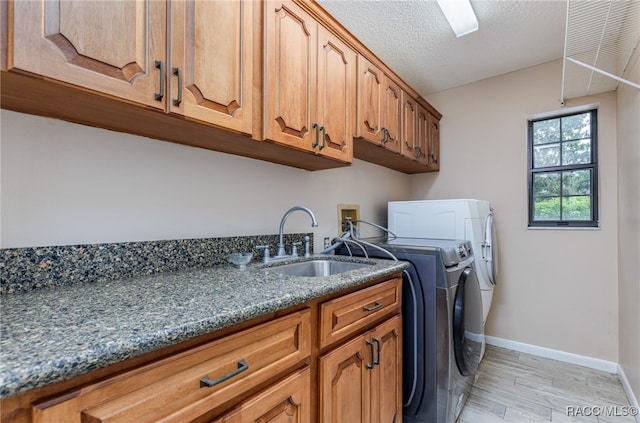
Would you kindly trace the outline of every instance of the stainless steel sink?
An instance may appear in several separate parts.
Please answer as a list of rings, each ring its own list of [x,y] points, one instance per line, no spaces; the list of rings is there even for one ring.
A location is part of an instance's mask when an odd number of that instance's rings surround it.
[[[318,260],[300,262],[269,267],[265,271],[286,275],[308,277],[325,277],[340,274],[349,271],[365,268],[373,265],[366,263],[359,263],[328,260]]]

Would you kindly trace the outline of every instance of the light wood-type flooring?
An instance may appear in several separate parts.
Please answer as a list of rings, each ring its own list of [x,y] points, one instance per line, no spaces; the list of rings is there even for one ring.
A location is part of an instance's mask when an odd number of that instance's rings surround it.
[[[617,375],[541,357],[488,345],[485,357],[479,366],[477,379],[467,403],[458,419],[458,423],[479,423],[512,422],[518,423],[543,422],[636,423],[635,417],[610,415],[625,413],[625,407],[630,407],[627,397]],[[593,409],[588,407],[607,407],[607,411],[601,413],[599,409]]]

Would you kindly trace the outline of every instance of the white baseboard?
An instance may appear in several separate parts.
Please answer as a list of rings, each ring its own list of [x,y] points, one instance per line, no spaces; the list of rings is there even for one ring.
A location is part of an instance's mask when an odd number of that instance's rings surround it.
[[[533,345],[491,336],[485,336],[487,344],[488,344],[513,350],[569,363],[579,365],[614,374],[617,374],[619,368],[618,363],[576,354],[566,352]]]
[[[629,400],[631,406],[635,407],[637,411],[640,410],[640,406],[637,398],[636,398],[628,380],[624,372],[622,367],[618,364],[618,376]],[[636,422],[640,423],[640,415],[636,415]]]

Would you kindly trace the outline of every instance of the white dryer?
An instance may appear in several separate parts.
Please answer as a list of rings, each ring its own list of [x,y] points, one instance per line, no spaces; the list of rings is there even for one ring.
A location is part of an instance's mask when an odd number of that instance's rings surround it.
[[[476,258],[477,275],[481,291],[483,307],[483,323],[485,323],[491,307],[493,290],[498,278],[498,255],[496,231],[492,209],[488,201],[471,199],[450,199],[446,200],[399,201],[388,203],[388,229],[399,238],[431,238],[452,240],[459,239],[469,240],[472,244],[473,252]]]

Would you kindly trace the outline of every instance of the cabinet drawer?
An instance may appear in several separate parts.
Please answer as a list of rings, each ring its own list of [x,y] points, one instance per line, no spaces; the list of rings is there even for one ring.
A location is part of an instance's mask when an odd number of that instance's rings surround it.
[[[397,278],[392,280],[367,288],[322,304],[320,310],[320,348],[329,345],[372,323],[383,316],[400,309],[401,303],[401,279]]]
[[[89,386],[61,397],[33,406],[34,422],[118,422],[125,421],[148,422],[188,422],[287,369],[310,355],[310,313],[307,309],[243,331]]]

